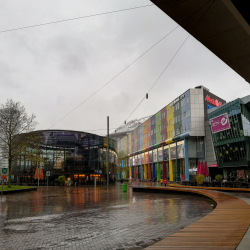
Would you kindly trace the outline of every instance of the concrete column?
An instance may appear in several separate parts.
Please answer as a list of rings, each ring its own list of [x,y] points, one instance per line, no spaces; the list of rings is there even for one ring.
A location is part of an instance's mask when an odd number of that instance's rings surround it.
[[[228,177],[228,170],[224,168],[223,171],[223,179],[225,179],[225,181]]]

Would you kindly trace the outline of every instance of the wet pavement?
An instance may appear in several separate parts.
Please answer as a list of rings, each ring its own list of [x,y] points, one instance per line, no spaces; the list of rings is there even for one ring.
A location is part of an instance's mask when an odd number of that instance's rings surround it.
[[[32,192],[7,195],[0,199],[0,250],[22,249],[89,249],[93,250],[104,249],[111,250],[134,249],[142,249],[168,236],[193,223],[214,210],[209,199],[189,194],[147,193],[133,193],[129,187],[127,193],[122,193],[121,184],[117,183],[109,188],[103,187],[65,187],[45,187],[41,188],[37,191]]]

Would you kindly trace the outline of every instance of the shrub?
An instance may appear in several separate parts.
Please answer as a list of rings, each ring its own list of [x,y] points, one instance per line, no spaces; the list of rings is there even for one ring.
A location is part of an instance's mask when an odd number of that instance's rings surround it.
[[[205,176],[201,174],[196,176],[196,180],[198,184],[203,184],[205,177]]]
[[[63,183],[65,182],[65,176],[59,176],[58,179],[55,180],[62,184]]]
[[[222,176],[223,175],[219,174],[215,176],[215,179],[218,181],[220,181],[222,177]]]

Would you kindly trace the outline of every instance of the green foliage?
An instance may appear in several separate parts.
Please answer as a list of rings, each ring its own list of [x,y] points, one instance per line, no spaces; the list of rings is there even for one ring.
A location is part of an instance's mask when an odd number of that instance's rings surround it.
[[[196,176],[196,180],[198,184],[203,184],[204,180],[205,180],[205,176],[201,174]]]
[[[9,188],[7,185],[3,185],[3,191],[14,190],[26,189],[33,188],[32,186],[17,186],[13,185]],[[2,189],[2,187],[0,187],[0,192]]]
[[[58,181],[60,183],[64,183],[65,181],[65,176],[59,176],[58,179],[55,180]]]
[[[215,179],[218,181],[220,181],[222,177],[222,176],[223,175],[219,174],[215,176]]]

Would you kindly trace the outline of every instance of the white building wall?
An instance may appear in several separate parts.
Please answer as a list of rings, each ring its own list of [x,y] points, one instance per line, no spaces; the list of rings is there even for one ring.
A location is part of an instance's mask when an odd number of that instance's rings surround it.
[[[190,136],[205,136],[204,119],[205,121],[204,114],[204,98],[203,89],[190,89],[191,115],[191,125]]]

